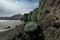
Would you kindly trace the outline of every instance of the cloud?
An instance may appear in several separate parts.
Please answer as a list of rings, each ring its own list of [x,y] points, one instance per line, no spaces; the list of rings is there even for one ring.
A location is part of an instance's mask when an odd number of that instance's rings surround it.
[[[19,13],[23,15],[25,13],[27,13],[33,10],[38,7],[38,0],[0,0],[0,16],[11,16]]]

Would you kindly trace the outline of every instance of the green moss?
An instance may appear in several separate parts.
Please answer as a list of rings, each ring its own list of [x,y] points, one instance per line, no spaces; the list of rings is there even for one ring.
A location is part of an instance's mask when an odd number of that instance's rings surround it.
[[[27,16],[29,23],[31,20],[31,16],[33,12],[30,12],[28,16],[28,18]]]
[[[39,7],[39,13],[41,13],[41,11],[42,11],[45,4],[47,0],[42,0],[38,3],[40,4]]]
[[[34,22],[29,22],[29,24],[28,22],[24,28],[24,31],[29,32],[29,31],[33,31],[37,29],[37,24]]]
[[[31,21],[35,21],[36,22],[37,21],[37,17],[38,13],[42,13],[41,12],[45,4],[45,2],[48,0],[42,0],[38,3],[40,4],[39,7],[40,8],[37,8],[33,11],[28,14],[27,13],[24,17],[25,19],[23,20],[30,22]],[[38,11],[39,9],[39,12]]]
[[[37,13],[32,13],[31,17],[31,21],[32,21],[36,22],[37,20]]]

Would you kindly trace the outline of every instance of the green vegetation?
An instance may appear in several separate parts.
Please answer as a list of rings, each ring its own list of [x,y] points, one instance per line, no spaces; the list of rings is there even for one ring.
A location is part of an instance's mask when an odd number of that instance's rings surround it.
[[[41,11],[42,11],[45,4],[47,0],[41,0],[39,3],[39,13],[41,13]]]
[[[28,13],[28,17],[26,17],[28,19],[28,21],[26,20],[27,21],[27,24],[25,25],[26,32],[28,30],[28,31],[32,31],[35,30],[36,27],[35,23],[38,25],[42,28],[45,36],[45,40],[57,40],[58,39],[59,40],[59,37],[60,35],[59,35],[59,32],[60,32],[60,22],[57,24],[58,20],[60,21],[58,17],[57,16],[60,14],[57,14],[57,13],[60,13],[59,10],[56,11],[55,9],[57,8],[55,6],[53,6],[53,8],[51,8],[51,10],[50,9],[44,8],[44,6],[47,6],[48,8],[50,8],[51,6],[49,7],[50,2],[48,5],[46,4],[46,1],[48,4],[49,0],[42,0],[39,2],[39,7],[34,10],[32,12]],[[34,22],[34,23],[31,23],[31,22]],[[53,5],[55,5],[55,3]],[[55,15],[54,13],[56,13]],[[51,0],[52,1],[52,0]],[[53,0],[54,1],[54,0]],[[54,8],[55,8],[55,9]],[[55,10],[55,11],[54,11]],[[57,15],[56,15],[57,14]],[[60,17],[60,16],[59,16]],[[35,26],[34,25],[35,25]]]
[[[23,17],[24,22],[28,22],[28,14],[24,14],[24,19]]]
[[[43,8],[45,4],[46,0],[40,0],[42,1],[38,4],[40,4],[39,7],[29,13],[24,15],[24,21],[28,23],[30,22],[34,22],[37,23],[40,18],[38,17],[41,15],[39,15],[43,9]]]
[[[28,18],[29,21],[31,21],[31,16],[33,12],[30,12],[27,18]]]
[[[30,13],[24,15],[24,21],[29,22],[33,21],[36,22],[37,22],[37,20],[38,8],[34,9],[36,10],[30,12]]]
[[[24,31],[29,32],[29,31],[33,31],[37,29],[37,24],[34,22],[29,22],[29,24],[28,22],[24,28]]]
[[[31,21],[37,22],[37,20],[38,8],[36,8],[33,12],[31,16]]]

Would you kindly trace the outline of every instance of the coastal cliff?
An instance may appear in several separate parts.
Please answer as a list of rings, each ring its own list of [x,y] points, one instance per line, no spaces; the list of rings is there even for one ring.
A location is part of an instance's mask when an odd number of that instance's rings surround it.
[[[39,0],[39,7],[35,9],[36,10],[29,13],[30,14],[26,14],[25,13],[24,18],[27,18],[23,20],[26,22],[30,22],[33,21],[37,23],[44,31],[43,32],[45,36],[45,40],[56,40],[60,40],[59,37],[60,39],[60,36],[57,35],[59,35],[60,27],[60,0]],[[35,14],[35,18],[34,16]],[[26,15],[27,15],[27,16],[26,17]],[[49,34],[49,32],[50,32],[50,33]],[[52,36],[51,37],[51,35],[52,35]]]
[[[43,3],[39,5],[39,13],[40,17],[39,15],[39,21],[38,21],[40,26],[41,26],[44,31],[45,39],[46,40],[60,40],[60,32],[59,34],[60,30],[60,0],[43,0],[41,1],[40,0],[40,4],[42,2]]]
[[[38,24],[40,26],[38,27],[42,27],[40,28],[44,31],[43,32],[45,39],[43,40],[60,40],[60,0],[39,0],[39,7],[27,14],[24,14],[24,19],[23,17],[24,23],[25,21],[28,25],[28,23],[33,21],[34,22]],[[26,23],[24,26],[24,24],[20,26],[19,26],[16,28],[6,32],[7,33],[3,33],[3,37],[4,35],[7,37],[7,40],[21,40],[20,38],[18,39],[16,38],[21,37],[22,39],[22,36],[20,36],[23,34],[24,30],[23,32],[24,28],[20,29],[20,27],[25,27]],[[22,34],[20,35],[18,34]],[[7,35],[5,35],[5,34],[6,34]],[[27,34],[27,36],[28,36],[28,35]],[[27,38],[28,40],[28,37]]]

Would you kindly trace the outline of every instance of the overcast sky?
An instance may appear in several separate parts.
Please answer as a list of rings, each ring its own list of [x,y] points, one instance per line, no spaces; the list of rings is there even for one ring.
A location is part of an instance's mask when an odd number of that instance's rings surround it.
[[[11,16],[19,13],[22,14],[27,13],[33,10],[38,7],[38,4],[39,0],[0,0],[0,17],[3,16]]]

